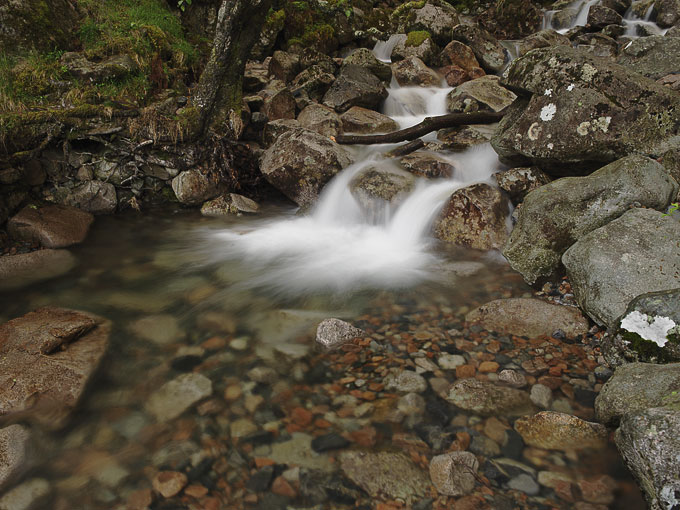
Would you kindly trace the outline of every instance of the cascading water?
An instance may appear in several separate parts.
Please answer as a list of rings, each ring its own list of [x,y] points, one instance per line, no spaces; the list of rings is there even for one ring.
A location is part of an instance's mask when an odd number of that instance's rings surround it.
[[[451,179],[431,181],[419,178],[412,193],[395,206],[386,203],[378,204],[379,214],[370,214],[359,205],[351,190],[352,181],[363,172],[371,168],[402,172],[394,161],[382,155],[396,145],[375,145],[350,148],[356,162],[338,174],[323,190],[317,204],[308,216],[259,222],[254,229],[246,232],[229,229],[210,233],[223,260],[245,260],[249,270],[248,286],[265,287],[274,292],[297,294],[317,290],[345,291],[362,287],[397,287],[414,284],[427,278],[437,259],[432,250],[430,229],[436,215],[453,191],[475,182],[489,181],[498,164],[497,156],[488,144],[462,154],[448,155],[438,152],[438,156],[449,160],[457,170]],[[446,113],[446,96],[451,88],[400,87],[394,80],[384,105],[384,113],[395,119],[401,128],[416,124],[426,117]],[[389,55],[387,47],[394,42],[394,37],[386,43],[379,43],[374,50],[380,58]]]

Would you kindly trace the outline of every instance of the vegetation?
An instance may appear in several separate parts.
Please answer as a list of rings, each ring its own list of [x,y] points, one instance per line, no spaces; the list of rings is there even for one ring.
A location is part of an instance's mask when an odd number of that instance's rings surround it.
[[[413,47],[417,47],[427,40],[431,38],[431,34],[427,31],[412,31],[407,34],[407,38],[405,44],[407,46]]]

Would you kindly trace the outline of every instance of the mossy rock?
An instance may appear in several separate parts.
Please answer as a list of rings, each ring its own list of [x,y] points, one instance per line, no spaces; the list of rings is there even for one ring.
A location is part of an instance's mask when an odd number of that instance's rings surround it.
[[[412,31],[407,34],[407,38],[405,44],[408,47],[416,47],[420,46],[423,42],[431,37],[430,33],[426,31]]]

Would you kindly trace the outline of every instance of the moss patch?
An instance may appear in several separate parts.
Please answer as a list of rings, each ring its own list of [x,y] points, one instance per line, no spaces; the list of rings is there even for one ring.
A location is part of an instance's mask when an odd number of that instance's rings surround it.
[[[427,40],[431,38],[431,34],[427,31],[412,31],[407,34],[407,39],[405,43],[407,47],[417,47]]]
[[[628,347],[639,355],[641,360],[649,361],[653,361],[665,363],[674,361],[674,357],[670,356],[665,348],[660,347],[654,342],[644,339],[639,334],[621,330],[621,337],[628,343]],[[667,337],[669,342],[680,346],[680,338],[677,334],[672,334]]]

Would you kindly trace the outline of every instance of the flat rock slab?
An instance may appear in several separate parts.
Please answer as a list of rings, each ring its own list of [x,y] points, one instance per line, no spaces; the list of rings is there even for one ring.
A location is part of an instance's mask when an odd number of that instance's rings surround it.
[[[47,507],[47,499],[50,493],[50,486],[47,480],[40,478],[34,478],[19,485],[6,492],[0,499],[0,510],[36,510]]]
[[[557,330],[561,330],[570,338],[586,334],[589,328],[588,321],[577,308],[551,304],[541,300],[528,298],[498,299],[487,303],[468,313],[465,321],[478,324],[485,329],[502,334],[509,334],[529,337],[550,336]]]
[[[379,498],[400,499],[409,504],[426,495],[430,480],[426,473],[418,467],[405,454],[384,452],[378,453],[373,453],[357,451],[351,451],[340,454],[340,463],[343,473],[353,482],[362,488],[373,498]]]
[[[23,254],[4,256],[0,257],[0,290],[14,289],[26,286],[36,282],[60,276],[71,270],[76,264],[76,258],[68,251],[62,249],[58,250],[46,249]]]
[[[461,409],[485,416],[518,416],[529,413],[533,410],[533,405],[527,392],[518,389],[497,385],[493,383],[470,378],[468,379],[460,379],[450,386],[446,400]]]
[[[179,416],[186,410],[196,403],[212,394],[212,382],[206,377],[200,374],[194,373],[187,373],[181,375],[165,384],[150,397],[146,405],[146,409],[157,418],[158,422],[163,422],[171,420]]]
[[[32,413],[35,419],[47,427],[55,429],[64,426],[71,410],[76,407],[88,383],[98,366],[108,347],[111,323],[100,317],[83,312],[53,307],[45,307],[8,322],[0,326],[0,415]]]
[[[595,402],[595,410],[598,421],[607,424],[617,424],[623,415],[636,414],[648,408],[672,404],[680,405],[680,363],[660,365],[649,363],[630,363],[617,368],[612,376],[602,388]]]
[[[18,240],[37,242],[42,246],[48,248],[61,248],[82,242],[85,238],[94,219],[92,214],[73,207],[61,205],[51,205],[39,208],[35,208],[28,206],[23,209],[8,221],[8,230],[11,237]]]
[[[608,434],[606,428],[600,424],[585,421],[573,415],[550,411],[545,411],[529,417],[522,417],[515,422],[515,428],[527,445],[545,449],[559,450],[590,449],[598,449],[606,447]]]
[[[27,428],[18,424],[14,424],[4,428],[0,429],[0,490],[4,489],[7,485],[13,482],[27,470],[31,467],[33,461],[30,444],[30,434]]]

